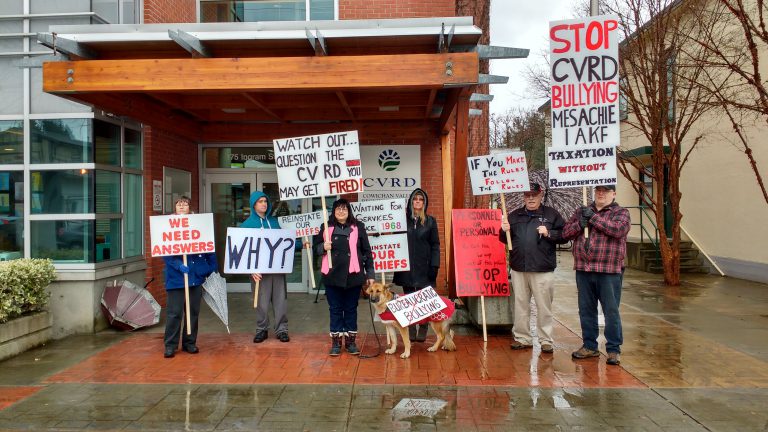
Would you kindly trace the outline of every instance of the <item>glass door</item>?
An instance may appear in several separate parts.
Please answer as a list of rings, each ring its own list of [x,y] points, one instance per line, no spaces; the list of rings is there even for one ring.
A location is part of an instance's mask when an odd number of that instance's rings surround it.
[[[256,190],[256,173],[227,173],[225,174],[208,174],[205,178],[205,198],[206,212],[213,213],[214,225],[215,243],[219,268],[224,269],[226,231],[228,227],[238,227],[250,214],[249,201],[252,191]],[[250,287],[249,275],[237,275],[225,274],[222,270],[221,273],[227,281],[228,292],[250,292]]]
[[[257,190],[260,190],[268,196],[269,202],[273,204],[271,214],[277,218],[288,215],[304,213],[304,204],[305,200],[289,200],[281,201],[279,198],[279,190],[276,173],[259,173],[257,176]],[[305,271],[307,258],[306,253],[302,248],[302,240],[298,238],[294,252],[294,264],[293,271],[286,275],[286,279],[289,292],[308,292],[307,276]]]

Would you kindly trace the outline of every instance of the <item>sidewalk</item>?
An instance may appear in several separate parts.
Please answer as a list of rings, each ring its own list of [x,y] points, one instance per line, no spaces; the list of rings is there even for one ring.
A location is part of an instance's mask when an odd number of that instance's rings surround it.
[[[409,360],[383,354],[366,360],[350,356],[328,357],[328,312],[324,297],[315,305],[313,295],[290,295],[289,304],[291,343],[284,344],[271,337],[263,344],[252,344],[254,318],[248,294],[230,294],[231,336],[204,305],[198,355],[180,353],[173,359],[162,358],[162,325],[132,333],[109,332],[66,338],[0,363],[0,430],[215,430],[366,431],[371,430],[490,431],[529,430],[767,430],[768,422],[768,285],[704,275],[686,276],[684,284],[675,291],[663,287],[660,276],[631,271],[626,273],[621,307],[625,342],[620,367],[606,366],[604,357],[574,362],[569,353],[580,346],[575,284],[569,253],[562,253],[557,273],[555,311],[555,355],[541,354],[539,348],[522,352],[509,350],[509,335],[491,335],[486,345],[476,328],[456,327],[458,352],[426,353],[427,344],[415,343]],[[359,320],[364,355],[375,355],[378,350],[366,303],[361,303]]]

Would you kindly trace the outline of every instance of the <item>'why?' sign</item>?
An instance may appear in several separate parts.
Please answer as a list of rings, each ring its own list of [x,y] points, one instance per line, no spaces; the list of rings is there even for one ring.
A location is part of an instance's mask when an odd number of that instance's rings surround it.
[[[286,200],[362,192],[363,188],[362,171],[357,130],[339,133],[315,135],[274,140],[275,162],[278,178],[280,200]]]
[[[291,273],[293,269],[293,262],[295,254],[295,231],[283,229],[268,229],[240,228],[228,227],[225,248],[224,272],[228,274],[278,273]]]

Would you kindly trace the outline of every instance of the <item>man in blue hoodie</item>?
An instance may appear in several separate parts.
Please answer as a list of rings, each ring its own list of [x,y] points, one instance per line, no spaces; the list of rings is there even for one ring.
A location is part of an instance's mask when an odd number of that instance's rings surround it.
[[[268,308],[271,301],[275,320],[275,335],[282,342],[290,342],[287,326],[287,287],[285,274],[251,274],[251,291],[255,292],[255,284],[258,280],[260,284],[258,301],[256,309],[256,332],[253,342],[260,343],[267,339],[269,325]],[[251,193],[250,204],[252,210],[250,216],[242,223],[241,228],[269,229],[280,229],[279,221],[271,215],[272,206],[265,194],[259,190]]]

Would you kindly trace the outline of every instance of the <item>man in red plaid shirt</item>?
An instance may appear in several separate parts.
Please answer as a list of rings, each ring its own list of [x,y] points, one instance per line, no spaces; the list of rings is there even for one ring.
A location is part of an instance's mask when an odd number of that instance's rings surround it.
[[[583,346],[571,354],[574,359],[581,359],[599,356],[597,341],[599,333],[597,311],[598,300],[602,306],[605,322],[606,351],[608,355],[607,364],[618,366],[620,350],[623,340],[619,309],[626,248],[626,238],[630,228],[630,213],[615,202],[615,185],[603,185],[595,188],[595,199],[592,205],[583,207],[577,210],[566,224],[562,232],[563,239],[573,240],[574,267],[578,292],[579,315],[582,331]],[[588,226],[588,238],[583,233]]]

